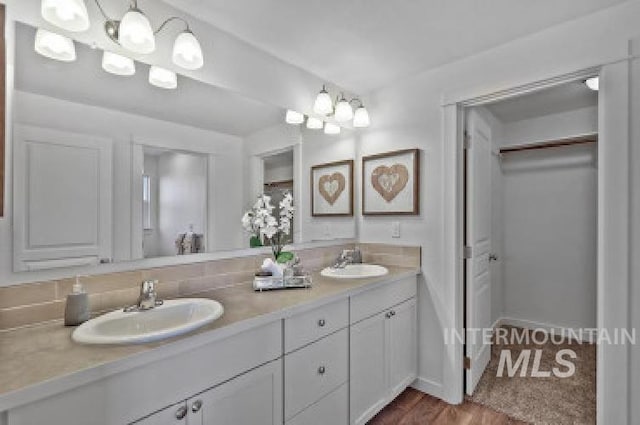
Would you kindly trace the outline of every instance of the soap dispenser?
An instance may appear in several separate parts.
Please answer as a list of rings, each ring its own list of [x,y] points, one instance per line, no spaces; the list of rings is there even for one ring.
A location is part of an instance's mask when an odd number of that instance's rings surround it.
[[[84,290],[82,285],[79,280],[79,277],[76,277],[76,281],[72,288],[72,293],[68,294],[66,301],[64,322],[65,326],[76,326],[90,319],[90,310],[88,294]]]

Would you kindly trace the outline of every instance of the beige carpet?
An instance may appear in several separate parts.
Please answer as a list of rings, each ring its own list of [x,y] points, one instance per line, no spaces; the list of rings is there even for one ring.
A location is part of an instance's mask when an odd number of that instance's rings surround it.
[[[492,358],[476,389],[475,393],[469,400],[489,407],[520,420],[538,425],[588,425],[596,423],[596,346],[592,344],[565,341],[561,346],[549,343],[543,345],[525,344],[512,345],[508,344],[494,344],[492,351]],[[530,377],[535,349],[542,349],[542,359],[539,370],[544,371],[551,371],[554,366],[566,372],[567,368],[556,363],[555,354],[562,349],[570,349],[575,351],[577,358],[572,360],[575,365],[575,375],[567,378],[558,378],[552,374],[549,378]],[[510,349],[514,364],[522,349],[532,349],[527,377],[520,377],[520,369],[515,377],[508,377],[505,367],[503,377],[497,377],[500,353],[504,349]]]

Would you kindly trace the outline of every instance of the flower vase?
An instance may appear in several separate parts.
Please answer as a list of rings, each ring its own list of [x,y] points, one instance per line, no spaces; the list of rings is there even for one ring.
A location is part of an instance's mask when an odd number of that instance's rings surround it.
[[[250,246],[251,248],[255,248],[262,247],[263,246],[262,242],[260,238],[256,236],[252,236],[250,239]]]

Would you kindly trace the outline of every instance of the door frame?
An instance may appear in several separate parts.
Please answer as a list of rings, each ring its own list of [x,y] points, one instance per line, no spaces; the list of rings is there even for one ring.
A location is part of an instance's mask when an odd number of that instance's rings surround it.
[[[627,328],[629,324],[629,242],[630,218],[629,214],[630,196],[630,118],[629,113],[630,57],[616,62],[588,68],[536,82],[480,96],[443,101],[444,177],[444,279],[453,289],[454,302],[452,316],[453,331],[462,336],[465,324],[464,319],[464,151],[463,147],[465,108],[525,94],[598,75],[600,79],[598,106],[598,158],[597,325],[599,329]],[[628,423],[630,402],[628,389],[630,362],[629,351],[627,345],[597,345],[597,423],[622,423]],[[445,387],[444,398],[452,403],[461,403],[464,398],[464,343],[457,339],[444,348],[453,365],[443,369],[443,380],[450,383]]]

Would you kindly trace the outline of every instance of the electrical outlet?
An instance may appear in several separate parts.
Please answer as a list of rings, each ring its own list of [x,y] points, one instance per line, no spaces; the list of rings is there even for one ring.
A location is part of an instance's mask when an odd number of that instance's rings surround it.
[[[400,238],[400,222],[396,221],[393,221],[392,224],[392,237],[395,238]]]

